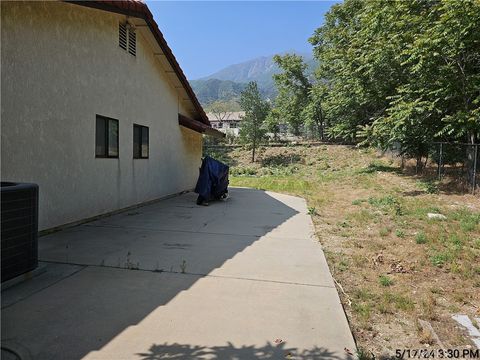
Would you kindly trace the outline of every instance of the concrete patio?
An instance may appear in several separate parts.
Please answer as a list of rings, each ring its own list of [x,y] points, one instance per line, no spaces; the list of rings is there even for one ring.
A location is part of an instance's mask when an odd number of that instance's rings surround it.
[[[313,234],[313,227],[304,199],[252,189],[233,188],[227,201],[211,203],[208,208],[195,205],[196,194],[189,193],[61,231],[39,239],[39,256],[46,271],[30,280],[2,291],[2,346],[20,355],[21,359],[134,359],[143,360],[166,359],[350,359],[355,351],[355,345],[321,247]]]

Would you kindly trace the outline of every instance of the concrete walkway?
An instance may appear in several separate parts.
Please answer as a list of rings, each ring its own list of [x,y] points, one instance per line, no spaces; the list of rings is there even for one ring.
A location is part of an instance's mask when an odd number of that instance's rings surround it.
[[[350,359],[347,349],[355,353],[355,345],[321,248],[313,234],[313,226],[303,199],[259,190],[233,188],[227,201],[211,203],[209,207],[195,206],[195,194],[186,194],[39,238],[39,254],[46,271],[33,279],[2,292],[2,345],[20,354],[23,359],[132,359],[145,360],[170,359]]]

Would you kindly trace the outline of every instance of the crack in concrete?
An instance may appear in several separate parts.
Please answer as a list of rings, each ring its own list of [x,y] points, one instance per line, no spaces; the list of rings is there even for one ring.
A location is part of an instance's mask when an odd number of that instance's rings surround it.
[[[335,289],[334,285],[328,285],[314,284],[294,282],[275,280],[263,279],[258,279],[252,278],[209,274],[188,272],[184,272],[169,270],[158,270],[140,269],[142,268],[134,269],[128,269],[128,268],[109,265],[84,264],[69,262],[69,263],[57,261],[45,260],[39,260],[46,263],[60,264],[71,265],[83,266],[84,268],[89,267],[107,268],[114,269],[134,271],[150,272],[155,273],[175,274],[205,277],[219,278],[240,280],[260,282],[274,283],[290,285],[307,286],[311,287],[330,288]],[[83,269],[83,268],[78,271],[74,273],[76,273]],[[63,279],[69,278],[68,276]],[[64,279],[58,280],[60,281]]]
[[[261,235],[253,234],[239,234],[229,233],[209,232],[194,230],[178,230],[156,229],[140,227],[134,227],[114,225],[90,225],[84,224],[83,226],[104,228],[123,229],[144,230],[154,232],[171,232],[176,233],[174,232],[185,233],[192,233],[194,234],[199,233],[209,235],[237,236],[242,237],[257,237],[255,238],[268,237],[274,239],[285,239],[300,240],[304,240],[304,238],[291,237],[285,236],[273,236],[266,234]]]
[[[2,310],[10,307],[34,295],[59,283],[64,280],[65,280],[82,271],[88,267],[88,265],[78,264],[74,264],[58,262],[58,264],[74,265],[78,266],[82,267],[81,268],[55,281],[33,292],[22,298],[18,299],[18,300],[7,305],[1,307]],[[53,262],[38,260],[40,261],[48,263],[52,263]],[[34,279],[29,279],[31,280],[35,279],[33,278]]]

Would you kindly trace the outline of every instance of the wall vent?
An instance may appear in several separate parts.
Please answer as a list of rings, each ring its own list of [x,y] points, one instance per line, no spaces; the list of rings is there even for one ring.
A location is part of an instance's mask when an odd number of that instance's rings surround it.
[[[126,24],[119,23],[119,45],[122,49],[127,50],[127,28]]]
[[[119,46],[124,50],[125,50],[129,53],[134,56],[136,56],[136,36],[135,29],[128,24],[119,23]]]
[[[130,28],[128,32],[128,51],[131,55],[136,56],[136,34],[134,29]]]

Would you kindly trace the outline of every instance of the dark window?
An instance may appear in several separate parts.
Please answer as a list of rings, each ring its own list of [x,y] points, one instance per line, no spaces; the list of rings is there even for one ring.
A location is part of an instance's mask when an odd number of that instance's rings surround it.
[[[96,157],[103,158],[118,158],[119,154],[119,124],[118,120],[105,117],[98,115],[96,117],[96,144],[95,153]]]
[[[133,157],[137,159],[144,159],[149,157],[149,127],[133,124]]]

